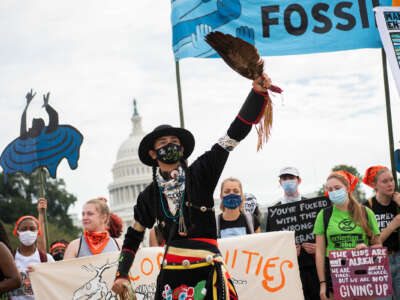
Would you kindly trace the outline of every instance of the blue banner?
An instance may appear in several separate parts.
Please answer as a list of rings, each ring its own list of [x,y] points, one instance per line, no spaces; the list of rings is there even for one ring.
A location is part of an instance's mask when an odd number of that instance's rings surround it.
[[[366,48],[378,48],[382,47],[375,21],[373,7],[378,6],[391,6],[391,0],[305,0],[301,1],[287,0],[171,0],[172,10],[171,17],[173,38],[172,39],[173,49],[176,61],[188,57],[217,57],[216,53],[204,40],[205,35],[212,31],[221,31],[243,39],[255,45],[262,56],[272,56],[302,54]]]

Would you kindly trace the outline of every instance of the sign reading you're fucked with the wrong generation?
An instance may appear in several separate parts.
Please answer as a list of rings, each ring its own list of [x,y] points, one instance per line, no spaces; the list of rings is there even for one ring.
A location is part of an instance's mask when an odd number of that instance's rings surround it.
[[[330,206],[330,200],[326,197],[318,197],[299,201],[292,203],[279,205],[268,208],[267,231],[295,231],[295,238],[296,244],[301,244],[306,242],[315,243],[315,237],[313,233],[313,229],[316,218],[320,210],[329,206]]]

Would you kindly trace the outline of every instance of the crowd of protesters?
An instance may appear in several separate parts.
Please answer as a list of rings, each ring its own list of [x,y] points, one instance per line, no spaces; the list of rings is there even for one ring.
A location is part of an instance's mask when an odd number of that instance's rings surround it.
[[[359,179],[346,171],[337,171],[330,174],[326,181],[326,194],[332,205],[318,213],[314,227],[315,243],[304,243],[296,245],[300,275],[305,299],[333,299],[333,290],[329,264],[329,251],[384,246],[388,249],[393,291],[393,296],[384,299],[400,299],[400,250],[399,239],[400,217],[399,211],[400,203],[400,193],[396,192],[392,172],[384,166],[373,166],[366,170],[363,182],[376,192],[363,206],[352,196]],[[83,232],[81,237],[70,242],[63,239],[56,240],[50,245],[49,254],[45,250],[46,241],[43,232],[43,220],[42,209],[47,207],[46,199],[39,199],[38,208],[38,218],[31,216],[23,216],[16,222],[13,234],[20,240],[17,249],[12,249],[4,226],[0,222],[0,300],[10,299],[17,300],[35,299],[29,279],[29,272],[35,270],[31,266],[37,263],[51,262],[121,250],[122,242],[119,238],[122,232],[122,221],[118,216],[110,212],[105,198],[96,198],[86,202],[82,209],[82,224]],[[220,188],[220,214],[216,214],[216,228],[218,237],[223,238],[260,232],[261,228],[260,222],[261,214],[255,197],[251,194],[245,194],[240,180],[230,177],[222,181]],[[278,177],[284,195],[273,205],[279,205],[305,200],[298,190],[302,181],[299,172],[295,167],[285,167],[280,170]],[[166,240],[156,225],[150,232],[149,246],[163,246]],[[361,235],[362,239],[355,239],[350,243],[337,243],[337,235]],[[342,231],[337,224],[346,219],[350,219],[354,224],[351,231]],[[270,231],[267,221],[265,231]]]

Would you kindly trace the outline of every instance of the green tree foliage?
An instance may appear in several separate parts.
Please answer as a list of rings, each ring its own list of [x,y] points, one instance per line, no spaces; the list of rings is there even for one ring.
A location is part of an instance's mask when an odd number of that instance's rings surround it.
[[[0,217],[3,222],[12,226],[22,215],[32,215],[37,217],[38,213],[37,207],[37,203],[40,193],[41,186],[39,172],[37,171],[28,176],[18,173],[8,177],[6,182],[4,182],[4,174],[0,172]],[[59,235],[67,235],[71,237],[76,237],[79,231],[73,224],[71,219],[67,213],[70,206],[77,201],[77,198],[66,190],[64,179],[52,179],[47,172],[43,172],[45,175],[45,197],[48,201],[47,214],[49,226],[49,231],[50,241],[64,237]]]
[[[332,168],[332,172],[341,170],[346,171],[354,175],[360,179],[353,193],[353,196],[361,203],[365,203],[363,202],[367,201],[365,192],[360,188],[361,186],[362,177],[361,175],[355,167],[348,165],[343,165],[338,165]],[[326,185],[324,184],[318,192],[319,197],[320,196],[324,195],[326,189]]]

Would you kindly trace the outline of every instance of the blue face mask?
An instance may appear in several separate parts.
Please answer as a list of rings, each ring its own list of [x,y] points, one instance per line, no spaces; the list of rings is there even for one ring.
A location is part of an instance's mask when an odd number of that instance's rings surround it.
[[[222,199],[224,207],[230,209],[234,209],[241,205],[242,200],[241,195],[235,194],[229,194],[225,196]]]
[[[336,204],[341,205],[344,203],[347,198],[347,193],[345,189],[343,188],[330,192],[328,192],[329,198],[330,199],[332,203]]]
[[[290,195],[295,193],[297,190],[297,186],[298,186],[296,178],[291,180],[286,180],[282,181],[282,187],[285,192]]]

